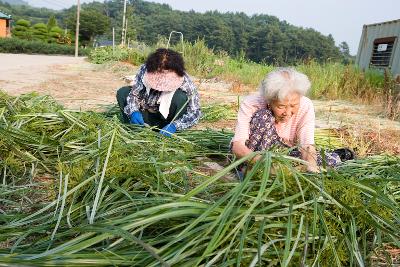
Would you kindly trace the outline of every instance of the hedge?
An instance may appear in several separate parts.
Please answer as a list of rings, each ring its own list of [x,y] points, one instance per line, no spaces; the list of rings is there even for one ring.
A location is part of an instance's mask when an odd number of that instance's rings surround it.
[[[51,54],[68,55],[72,55],[76,52],[74,46],[55,44],[50,44],[39,41],[31,41],[23,40],[15,38],[0,38],[0,53],[12,53],[35,54]],[[90,51],[90,49],[79,49],[79,55],[87,55]]]

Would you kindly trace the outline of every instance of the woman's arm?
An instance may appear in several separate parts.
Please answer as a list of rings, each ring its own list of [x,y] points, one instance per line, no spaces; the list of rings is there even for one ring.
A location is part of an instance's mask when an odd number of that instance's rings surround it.
[[[245,144],[239,141],[235,141],[237,142],[232,142],[231,152],[238,158],[241,158],[246,156],[253,152],[252,150],[248,148]],[[259,155],[257,155],[251,159],[251,163],[254,163],[262,157]]]
[[[201,112],[200,105],[199,95],[196,87],[188,75],[185,75],[185,79],[181,89],[186,92],[188,97],[187,110],[185,114],[180,118],[173,122],[177,130],[183,130],[191,127],[196,124],[199,120],[201,116]]]
[[[308,162],[307,167],[307,171],[314,172],[320,172],[320,170],[317,164],[317,155],[316,150],[314,145],[305,145],[300,148],[301,156],[302,159]]]
[[[247,147],[244,143],[239,141],[234,141],[236,142],[232,142],[232,149],[231,147],[232,152],[237,158],[241,158],[244,157],[253,152],[252,150]]]
[[[138,111],[140,108],[140,92],[144,89],[143,80],[144,73],[146,72],[146,66],[143,64],[140,68],[131,84],[132,88],[127,98],[127,104],[125,108],[124,109],[125,115],[130,116],[134,111]]]
[[[300,121],[300,125],[298,127],[297,132],[298,136],[297,136],[301,154],[301,159],[302,159],[308,162],[307,171],[314,172],[319,172],[320,170],[317,164],[317,154],[316,149],[314,145],[315,121],[315,113],[313,104],[311,100],[303,96],[301,100],[302,117]]]
[[[250,124],[251,118],[256,111],[261,107],[265,106],[265,103],[261,95],[257,94],[258,95],[253,95],[245,97],[241,103],[240,106],[237,118],[237,121],[235,129],[235,134],[232,140],[232,144],[231,149],[232,153],[238,158],[244,157],[253,152],[252,150],[248,148],[245,144],[246,140],[249,138]],[[252,161],[254,161],[260,157],[256,156]]]

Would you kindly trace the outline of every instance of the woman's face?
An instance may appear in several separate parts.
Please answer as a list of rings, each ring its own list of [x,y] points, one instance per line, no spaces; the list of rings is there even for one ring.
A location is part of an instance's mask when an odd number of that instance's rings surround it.
[[[287,97],[283,100],[275,100],[271,101],[270,106],[274,115],[275,119],[277,123],[283,122],[287,122],[293,115],[297,113],[299,109],[300,99],[300,95],[297,93],[291,93],[287,95]]]

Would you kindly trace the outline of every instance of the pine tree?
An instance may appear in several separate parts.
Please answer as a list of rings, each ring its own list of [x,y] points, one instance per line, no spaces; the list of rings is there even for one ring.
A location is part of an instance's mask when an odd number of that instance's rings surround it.
[[[52,15],[49,19],[47,23],[47,28],[49,32],[53,27],[54,27],[58,26],[57,21],[54,15]]]
[[[27,40],[31,40],[32,36],[31,30],[30,25],[31,27],[31,22],[27,20],[21,19],[16,22],[16,27],[15,25],[12,31],[12,35],[17,38]]]

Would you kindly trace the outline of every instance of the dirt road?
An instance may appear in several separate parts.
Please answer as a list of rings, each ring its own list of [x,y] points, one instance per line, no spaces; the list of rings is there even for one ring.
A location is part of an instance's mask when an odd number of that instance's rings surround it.
[[[62,56],[52,56],[32,55],[10,54],[0,54],[0,87],[10,92],[18,92],[19,89],[46,81],[53,77],[52,68],[56,68],[63,65],[65,66],[75,64],[79,64],[83,62],[83,58],[78,58]]]
[[[114,103],[115,88],[123,84],[118,76],[111,71],[105,69],[101,70],[95,65],[88,63],[83,57],[78,58],[63,56],[23,55],[0,54],[0,60],[2,66],[0,70],[0,88],[12,95],[17,95],[30,92],[35,91],[41,94],[48,94],[52,96],[68,108],[88,110],[89,109],[98,109],[101,105]]]

